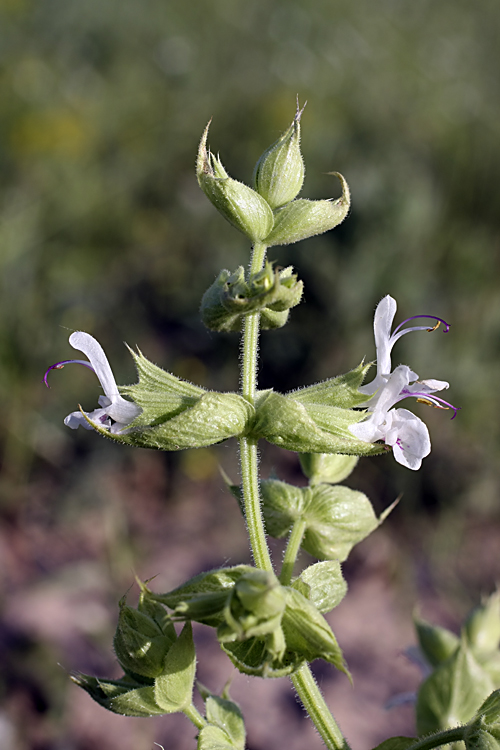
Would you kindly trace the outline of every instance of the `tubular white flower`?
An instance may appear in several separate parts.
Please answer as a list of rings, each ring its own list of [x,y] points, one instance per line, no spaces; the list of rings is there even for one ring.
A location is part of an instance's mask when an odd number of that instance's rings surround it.
[[[119,433],[126,434],[124,429],[140,414],[141,410],[137,405],[124,399],[120,394],[108,360],[100,344],[90,335],[84,332],[75,332],[70,335],[69,342],[73,348],[83,352],[87,357],[90,363],[90,368],[95,372],[102,386],[105,395],[99,397],[98,401],[100,408],[85,414],[89,420],[99,427],[109,429],[111,433]],[[80,411],[74,411],[64,419],[64,424],[72,429],[77,429],[80,425],[86,429],[93,429]],[[70,362],[70,361],[54,366],[57,367]],[[89,366],[85,361],[80,363]]]
[[[386,295],[377,306],[374,317],[374,333],[377,356],[377,374],[373,381],[367,385],[360,388],[360,392],[371,397],[369,401],[372,410],[376,402],[380,397],[380,392],[387,382],[391,374],[392,367],[391,362],[391,354],[393,346],[403,335],[415,331],[432,331],[442,324],[446,333],[449,329],[449,325],[443,320],[434,316],[415,316],[404,321],[390,333],[397,308],[397,303],[390,295]],[[435,379],[409,385],[418,379],[417,373],[410,371],[407,387],[409,391],[432,393],[450,387],[446,381],[440,381]],[[432,327],[426,326],[416,326],[404,327],[405,323],[417,318],[427,318],[437,322]]]
[[[349,427],[350,431],[358,438],[367,442],[374,442],[382,440],[393,449],[393,453],[397,462],[413,470],[419,469],[423,458],[430,453],[431,445],[428,430],[425,424],[411,412],[405,409],[391,409],[397,402],[413,394],[408,391],[409,383],[415,374],[406,365],[400,365],[394,370],[378,393],[378,397],[368,418],[364,421]]]

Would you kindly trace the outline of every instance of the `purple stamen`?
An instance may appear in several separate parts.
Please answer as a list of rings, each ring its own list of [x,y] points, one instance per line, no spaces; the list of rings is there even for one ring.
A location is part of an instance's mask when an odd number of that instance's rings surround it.
[[[436,330],[442,323],[444,327],[444,333],[448,332],[450,328],[450,324],[448,324],[445,320],[435,316],[427,315],[417,315],[409,318],[405,320],[396,327],[391,335],[394,336],[400,332],[402,333],[417,330],[426,330],[429,332]],[[430,328],[425,326],[421,326],[413,327],[407,331],[401,331],[404,325],[411,321],[420,318],[425,318],[435,320],[436,324]]]
[[[80,364],[86,367],[91,370],[95,373],[95,371],[88,361],[80,360],[64,360],[66,361],[61,361],[54,364],[48,368],[44,375],[43,381],[48,388],[50,388],[47,381],[47,377],[49,372],[54,369],[63,369],[64,366],[71,363]]]
[[[406,389],[402,389],[398,402],[409,397],[416,397],[418,402],[428,404],[440,409],[450,409],[455,412],[451,418],[453,421],[461,407],[456,407],[443,399],[432,394],[421,392],[411,392]]]

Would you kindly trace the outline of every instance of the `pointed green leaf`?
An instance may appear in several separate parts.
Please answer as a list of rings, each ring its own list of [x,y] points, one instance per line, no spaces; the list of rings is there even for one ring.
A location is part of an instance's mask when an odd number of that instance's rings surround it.
[[[340,563],[336,560],[317,563],[306,568],[292,584],[292,588],[297,590],[317,608],[320,613],[324,614],[330,611],[340,603],[347,592],[347,584],[342,575]]]
[[[368,499],[363,493],[341,486],[323,484],[306,490],[310,495],[310,501],[307,506],[303,517],[306,521],[307,527],[302,545],[309,553],[320,559],[337,559],[341,561],[345,560],[354,545],[358,543],[378,527],[378,520]]]
[[[372,363],[366,365],[362,362],[358,367],[347,373],[325,381],[292,392],[288,394],[304,405],[313,403],[328,406],[334,406],[344,408],[358,407],[367,400],[366,395],[359,393],[359,388],[363,383]]]
[[[292,588],[288,588],[287,606],[282,621],[287,648],[303,656],[308,662],[320,658],[332,664],[338,669],[348,675],[348,671],[344,661],[342,652],[334,635],[326,620],[310,602],[298,591]]]
[[[209,725],[202,729],[198,737],[197,750],[235,750],[240,747],[233,744],[228,734],[222,729],[216,726]]]
[[[418,618],[414,619],[420,648],[424,656],[432,667],[436,667],[445,661],[456,651],[460,644],[460,639],[452,632],[442,627],[433,625]]]
[[[417,738],[413,738],[402,736],[396,736],[398,737],[393,737],[386,740],[381,743],[374,748],[374,750],[405,750],[415,744],[418,740]]]
[[[234,747],[240,750],[244,750],[246,733],[242,714],[238,705],[231,701],[212,694],[206,701],[206,718],[209,723],[222,729],[229,737]]]
[[[154,694],[156,703],[162,708],[164,713],[172,713],[180,711],[191,704],[196,668],[196,657],[192,634],[191,622],[187,622],[177,640],[171,647],[166,657],[164,671],[155,679]]]
[[[71,680],[88,692],[91,697],[103,707],[115,713],[127,716],[146,717],[157,715],[162,715],[166,713],[155,701],[153,686],[138,686],[136,682],[127,678],[115,681],[104,680],[87,675],[80,674],[72,676]]]
[[[359,456],[352,456],[337,454],[308,453],[299,455],[301,466],[304,473],[309,479],[311,485],[323,483],[329,483],[333,484],[341,482],[350,475],[356,466],[359,460]]]
[[[440,665],[423,683],[418,693],[416,710],[417,718],[417,730],[419,735],[431,733],[469,722],[481,704],[493,689],[491,678],[479,665],[467,644],[463,640],[459,647],[448,660]]]

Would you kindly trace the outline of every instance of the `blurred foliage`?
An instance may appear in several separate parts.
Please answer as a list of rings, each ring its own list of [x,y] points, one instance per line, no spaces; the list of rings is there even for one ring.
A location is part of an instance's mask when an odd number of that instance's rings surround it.
[[[353,195],[353,213],[338,231],[271,253],[281,263],[294,263],[306,283],[307,306],[294,312],[292,325],[264,336],[261,384],[287,387],[353,367],[363,355],[372,356],[371,319],[375,303],[387,291],[398,299],[402,318],[422,311],[442,315],[454,325],[448,338],[415,336],[400,343],[396,355],[423,375],[450,379],[453,400],[464,408],[450,428],[442,414],[429,416],[435,448],[425,470],[437,503],[448,499],[449,466],[464,474],[454,492],[468,497],[482,476],[481,502],[488,507],[496,493],[500,398],[490,384],[498,382],[500,333],[498,179],[500,167],[500,106],[495,27],[500,11],[492,0],[403,3],[385,0],[376,3],[212,0],[193,6],[179,0],[82,2],[2,0],[0,157],[1,213],[0,235],[1,259],[0,342],[4,467],[17,480],[25,478],[34,453],[57,461],[61,417],[96,390],[89,373],[53,374],[50,398],[38,383],[46,365],[68,355],[66,329],[88,329],[102,341],[123,381],[132,380],[132,368],[120,341],[136,344],[163,365],[225,388],[236,386],[235,336],[213,336],[203,329],[196,315],[200,297],[222,265],[232,268],[246,259],[246,242],[219,218],[196,186],[192,168],[197,141],[207,120],[213,115],[212,140],[233,175],[248,182],[255,160],[292,118],[295,94],[309,102],[303,121],[303,149],[308,169],[304,196],[316,198],[338,190],[326,171],[339,168],[349,179]],[[386,460],[382,470],[408,479]]]
[[[388,494],[403,486],[415,502],[425,492],[431,504],[450,503],[449,479],[454,472],[453,498],[490,511],[498,491],[499,396],[491,385],[498,382],[500,328],[498,187],[500,166],[498,53],[495,30],[500,10],[492,0],[430,2],[294,0],[210,0],[194,5],[176,0],[119,1],[1,0],[0,239],[0,327],[2,447],[6,494],[28,477],[34,456],[57,463],[60,446],[76,439],[59,425],[78,400],[95,402],[95,383],[89,373],[52,373],[50,395],[40,385],[40,375],[49,363],[71,355],[65,340],[68,329],[86,329],[102,341],[123,383],[133,379],[133,370],[120,341],[136,344],[159,363],[202,383],[232,389],[237,383],[235,336],[216,336],[204,330],[197,316],[199,299],[222,265],[233,269],[247,257],[246,241],[222,221],[196,186],[192,168],[197,142],[207,120],[213,115],[212,141],[233,176],[248,181],[256,158],[291,121],[296,93],[309,103],[303,118],[303,150],[308,170],[303,196],[326,197],[338,188],[324,172],[339,168],[351,184],[354,209],[342,227],[328,235],[270,253],[281,264],[293,263],[306,283],[306,305],[295,311],[287,329],[263,335],[262,385],[286,388],[348,369],[373,352],[371,318],[376,301],[388,291],[399,301],[401,318],[424,311],[444,317],[454,325],[448,337],[415,335],[400,342],[395,355],[422,375],[451,380],[451,399],[463,409],[453,424],[421,407],[431,427],[434,452],[417,480],[386,459],[372,470]],[[103,442],[86,435],[75,438],[94,452]]]
[[[393,359],[409,364],[422,376],[450,380],[450,400],[463,408],[455,421],[422,405],[414,408],[429,423],[434,450],[417,474],[400,467],[389,457],[361,460],[354,481],[382,505],[404,490],[399,512],[411,514],[418,508],[446,510],[426,551],[432,560],[441,560],[449,546],[463,541],[464,514],[498,515],[500,426],[500,395],[494,390],[500,379],[500,94],[498,34],[498,1],[410,0],[198,0],[0,0],[0,462],[0,500],[7,538],[22,530],[29,567],[24,579],[13,561],[11,585],[46,573],[65,559],[95,554],[71,545],[59,561],[49,542],[43,564],[28,555],[40,527],[57,528],[63,540],[79,506],[92,513],[110,491],[109,472],[119,477],[133,464],[141,478],[131,509],[151,480],[150,459],[85,432],[71,433],[61,421],[80,401],[86,409],[95,407],[99,386],[83,367],[50,373],[51,392],[40,381],[48,364],[74,355],[66,341],[71,330],[84,329],[97,337],[108,353],[119,383],[133,382],[133,365],[122,341],[138,346],[153,361],[199,384],[224,389],[237,388],[237,335],[206,332],[197,316],[201,296],[223,266],[233,270],[248,258],[247,242],[219,217],[195,183],[194,162],[198,139],[211,116],[211,144],[233,177],[248,182],[258,156],[291,123],[296,98],[309,101],[302,120],[306,176],[304,198],[337,197],[338,186],[325,172],[339,169],[351,185],[353,208],[346,222],[332,233],[286,248],[272,248],[270,258],[285,266],[292,263],[305,283],[305,300],[283,330],[262,334],[261,386],[284,390],[344,372],[373,356],[372,317],[376,302],[388,292],[399,301],[398,321],[421,312],[442,316],[452,324],[451,333],[415,334],[398,343]],[[206,451],[161,459],[200,483],[215,473],[214,453]],[[130,548],[124,545],[120,582],[130,576]]]

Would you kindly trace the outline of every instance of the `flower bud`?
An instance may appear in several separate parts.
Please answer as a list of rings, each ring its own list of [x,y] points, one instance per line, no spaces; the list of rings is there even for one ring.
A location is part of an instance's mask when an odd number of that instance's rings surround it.
[[[301,467],[305,475],[309,478],[311,486],[321,483],[328,483],[332,484],[341,482],[351,474],[358,462],[360,457],[337,454],[308,453],[299,455]]]
[[[347,216],[350,205],[350,194],[348,186],[343,176],[336,172],[328,173],[338,177],[342,187],[342,197],[336,200],[322,200],[314,201],[302,199],[295,200],[274,212],[274,225],[271,231],[265,239],[265,243],[269,247],[277,245],[291,244],[318,234],[322,234],[340,224]]]
[[[254,179],[255,189],[267,202],[273,210],[281,207],[295,199],[302,187],[305,170],[304,164],[300,149],[300,120],[303,110],[298,109],[295,117],[288,129],[281,135],[279,139],[264,152],[257,163],[254,172]]]
[[[292,267],[288,267],[280,271],[274,270],[271,263],[267,262],[263,270],[251,276],[247,283],[244,270],[241,266],[232,274],[224,269],[202,297],[201,314],[203,322],[210,330],[223,331],[240,331],[244,316],[257,311],[262,313],[261,328],[275,328],[285,324],[289,308],[297,305],[302,297],[303,285],[292,272]]]
[[[165,657],[175,638],[166,635],[155,621],[147,615],[125,604],[121,604],[118,624],[114,639],[114,647],[117,658],[124,671],[135,676],[153,678],[159,675],[163,670]]]
[[[218,157],[214,156],[207,148],[208,131],[210,123],[208,123],[201,140],[198,152],[197,163],[197,177],[199,185],[216,208],[229,222],[254,242],[263,240],[269,233],[273,227],[274,219],[272,210],[263,197],[249,187],[229,177]]]
[[[221,642],[231,642],[237,640],[241,640],[255,636],[265,636],[279,629],[285,605],[284,589],[273,574],[260,570],[254,570],[242,576],[236,584],[231,595],[228,600],[224,613],[226,622],[218,627],[218,637]]]

